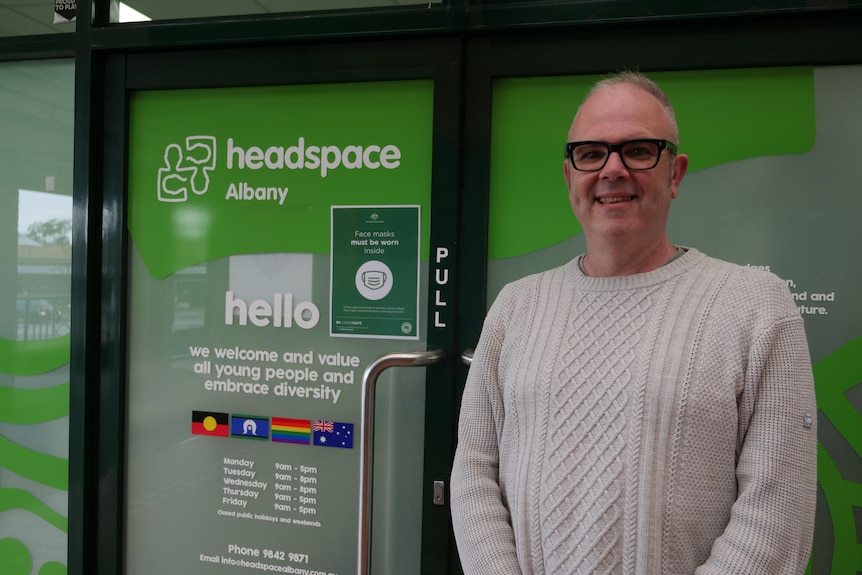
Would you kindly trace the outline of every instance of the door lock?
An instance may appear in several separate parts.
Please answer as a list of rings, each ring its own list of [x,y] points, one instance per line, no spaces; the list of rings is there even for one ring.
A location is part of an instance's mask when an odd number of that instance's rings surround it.
[[[442,506],[445,505],[445,481],[436,480],[433,484],[433,501],[434,505]]]

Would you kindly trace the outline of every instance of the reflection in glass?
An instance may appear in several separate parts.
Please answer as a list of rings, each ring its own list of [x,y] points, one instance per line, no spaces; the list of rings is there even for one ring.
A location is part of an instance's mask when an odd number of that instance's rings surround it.
[[[75,21],[70,21],[71,13],[63,12],[55,16],[55,2],[51,0],[32,0],[23,2],[14,0],[0,0],[0,37],[9,36],[25,36],[51,34],[67,34],[75,32]]]
[[[118,15],[119,19],[114,21],[124,22],[139,21],[143,19],[159,20],[233,16],[238,15],[253,15],[347,9],[353,10],[365,8],[397,7],[425,5],[426,6],[443,4],[441,0],[359,0],[222,0],[203,2],[178,2],[166,0],[129,0],[126,4],[130,10],[136,11],[140,16],[123,16],[122,12]]]
[[[71,230],[72,197],[47,192],[18,190],[18,294],[16,299],[17,331],[16,340],[48,339],[69,333],[70,298]]]
[[[111,15],[111,23],[128,23],[158,20],[186,19],[243,15],[257,15],[334,10],[354,10],[366,8],[392,8],[408,6],[429,6],[442,4],[442,0],[223,0],[214,0],[202,2],[163,0],[131,0],[118,3],[118,10]],[[74,33],[76,24],[73,18],[74,11],[55,16],[53,0],[29,0],[24,2],[9,0],[0,0],[0,37]]]
[[[65,573],[67,560],[68,500],[68,446],[71,250],[74,71],[72,60],[0,63],[0,571],[14,575],[37,573]],[[0,33],[9,22],[0,3]]]

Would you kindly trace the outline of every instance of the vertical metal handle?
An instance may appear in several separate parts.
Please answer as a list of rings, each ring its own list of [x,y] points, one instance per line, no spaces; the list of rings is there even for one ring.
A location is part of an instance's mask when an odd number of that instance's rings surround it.
[[[396,352],[382,355],[368,366],[363,374],[361,394],[362,412],[360,427],[361,437],[360,453],[361,467],[360,472],[359,533],[358,542],[359,548],[358,575],[368,575],[370,571],[371,547],[370,548],[372,496],[372,469],[374,414],[374,408],[377,379],[382,372],[392,367],[423,367],[441,363],[446,355],[441,349],[416,352]]]

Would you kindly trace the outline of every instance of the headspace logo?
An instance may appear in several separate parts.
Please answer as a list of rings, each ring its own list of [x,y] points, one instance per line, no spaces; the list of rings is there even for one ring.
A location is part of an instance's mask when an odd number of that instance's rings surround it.
[[[361,169],[376,170],[380,168],[392,171],[401,165],[401,151],[396,145],[350,145],[344,146],[307,144],[304,137],[299,137],[294,145],[261,147],[240,145],[232,138],[227,139],[225,166],[227,170],[273,171],[288,170],[316,170],[322,179],[336,169],[356,170]],[[216,167],[216,139],[209,136],[191,136],[186,139],[185,151],[179,144],[169,144],[165,151],[165,167],[159,169],[159,201],[180,202],[187,200],[189,186],[194,194],[206,193],[209,183],[209,172]],[[229,183],[225,196],[225,200],[252,200],[276,202],[283,205],[288,193],[288,186],[261,186],[245,181]]]
[[[321,177],[325,178],[328,172],[340,167],[351,169],[369,168],[373,170],[382,167],[386,169],[394,169],[400,166],[401,152],[398,147],[391,145],[382,146],[372,145],[367,146],[349,145],[342,148],[330,145],[321,146],[313,145],[306,146],[304,137],[299,137],[296,144],[288,147],[270,146],[265,150],[257,146],[251,146],[245,149],[235,144],[232,138],[228,138],[227,169],[234,169],[234,161],[238,169],[258,170],[264,168],[272,170],[287,169],[302,169],[319,170]]]
[[[198,135],[186,137],[185,148],[175,143],[169,144],[166,148],[164,154],[164,166],[158,169],[158,200],[164,202],[187,202],[189,188],[196,195],[206,194],[210,183],[209,174],[216,166],[216,139],[211,136]]]

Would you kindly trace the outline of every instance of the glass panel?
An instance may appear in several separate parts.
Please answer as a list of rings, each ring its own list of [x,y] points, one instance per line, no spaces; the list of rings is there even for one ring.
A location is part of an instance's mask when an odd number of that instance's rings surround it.
[[[168,0],[132,0],[128,2],[119,2],[117,11],[112,11],[112,22],[126,23],[143,21],[269,14],[331,10],[442,4],[442,0],[215,0],[186,0],[179,2]],[[75,32],[74,17],[78,9],[55,10],[55,2],[43,0],[0,0],[0,37]]]
[[[65,572],[67,540],[69,369],[69,333],[72,194],[74,62],[65,60],[0,64],[0,257],[0,365],[0,571],[14,575]]]
[[[416,81],[201,90],[171,90],[133,93],[130,102],[129,231],[131,238],[128,385],[126,573],[203,573],[211,563],[287,572],[357,573],[362,380],[364,368],[385,352],[425,350],[428,269],[433,83]],[[421,481],[424,446],[425,369],[402,369],[384,371],[378,387],[374,490],[373,573],[419,574],[421,530]]]
[[[858,294],[862,279],[862,228],[858,223],[862,207],[853,155],[862,133],[862,112],[856,95],[862,90],[862,66],[807,67],[660,73],[651,74],[673,101],[682,136],[680,151],[689,155],[690,165],[670,215],[668,234],[672,241],[736,263],[770,271],[785,280],[805,321],[819,404],[818,500],[812,574],[854,571],[861,526],[859,519],[860,453],[859,415],[862,411],[862,305]],[[562,265],[586,250],[584,235],[569,206],[562,170],[565,131],[581,98],[598,77],[504,78],[495,84],[491,169],[488,302],[492,302],[506,283],[528,274]]]
[[[125,4],[142,15],[136,20],[158,20],[245,15],[268,14],[345,9],[354,10],[364,8],[441,4],[443,0],[268,0],[186,0],[182,2],[171,0],[130,0]],[[132,15],[125,17],[120,13],[117,21],[133,21]]]
[[[71,33],[75,31],[75,23],[70,21],[74,11],[55,10],[55,2],[51,0],[0,0],[0,37],[7,36],[18,36],[63,33]]]

